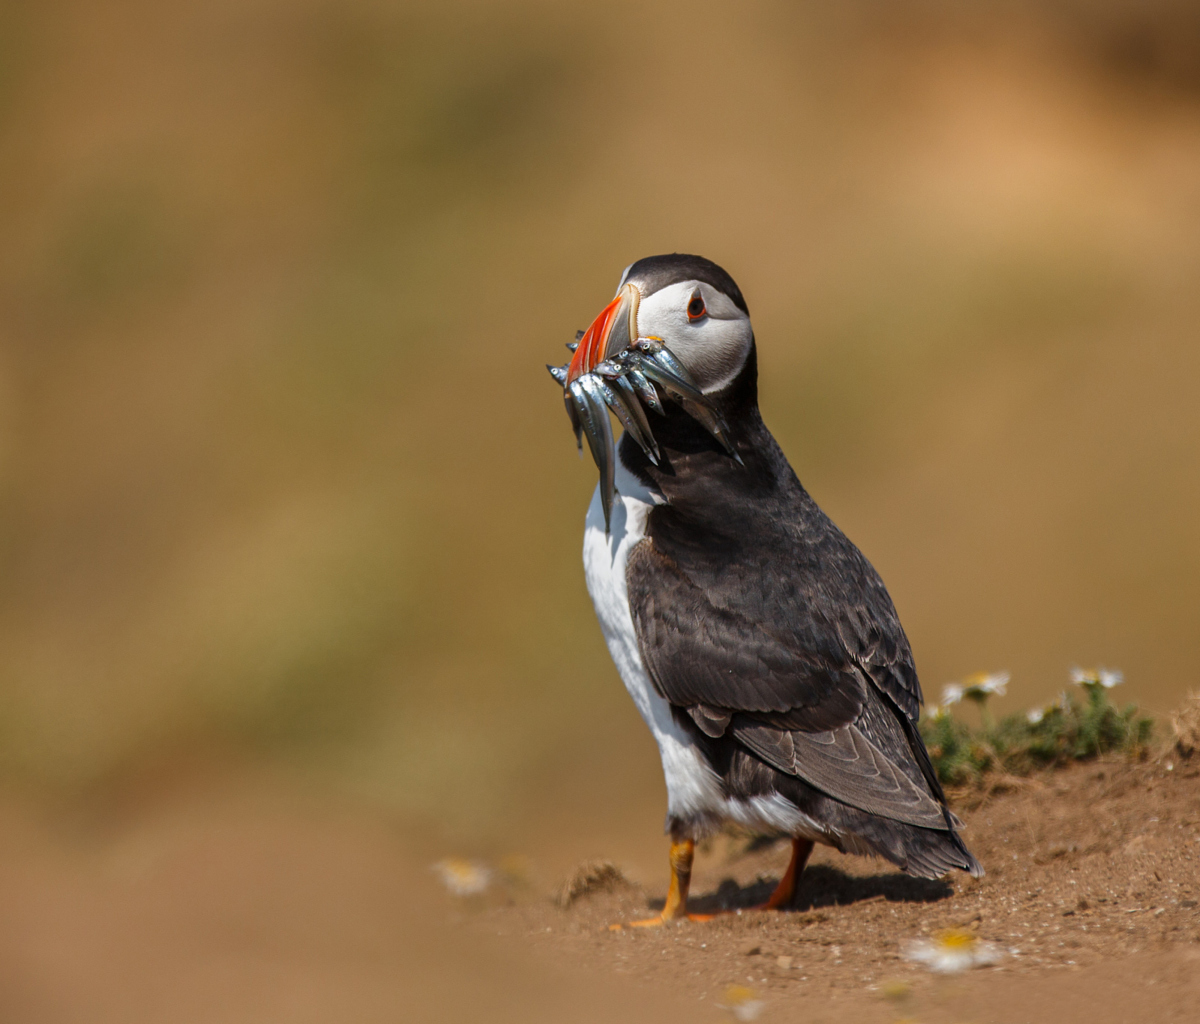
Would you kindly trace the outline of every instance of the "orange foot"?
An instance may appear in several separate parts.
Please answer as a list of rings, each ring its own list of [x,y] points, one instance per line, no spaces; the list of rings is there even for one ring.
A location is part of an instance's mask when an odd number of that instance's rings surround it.
[[[687,913],[686,907],[694,845],[690,839],[672,843],[670,856],[671,880],[665,905],[661,913],[653,917],[623,924],[619,923],[608,926],[610,931],[621,931],[627,927],[638,928],[660,927],[669,923],[686,920],[698,923],[711,921],[722,914],[741,911],[724,911],[709,914]],[[792,855],[787,870],[766,902],[747,909],[752,910],[780,910],[790,905],[794,897],[799,878],[814,847],[813,841],[793,839]]]
[[[704,923],[713,920],[718,914],[686,913],[667,916],[664,912],[652,917],[625,923],[617,923],[609,926],[608,931],[620,931],[626,928],[648,928],[661,927],[669,924],[687,921],[698,923]]]
[[[812,841],[796,838],[792,839],[792,853],[788,867],[767,902],[748,908],[755,911],[780,910],[790,906],[794,898],[800,877],[815,845]]]

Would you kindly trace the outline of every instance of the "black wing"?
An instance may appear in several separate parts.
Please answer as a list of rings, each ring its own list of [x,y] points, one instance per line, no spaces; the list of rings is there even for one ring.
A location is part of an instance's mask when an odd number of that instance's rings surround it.
[[[701,524],[668,505],[651,512],[649,536],[632,551],[627,570],[631,609],[641,652],[654,686],[672,705],[687,710],[698,727],[712,737],[727,733],[777,770],[795,775],[836,799],[869,812],[924,827],[950,828],[942,793],[915,728],[921,696],[909,645],[883,583],[864,557],[804,494],[800,516],[761,516],[738,523]]]

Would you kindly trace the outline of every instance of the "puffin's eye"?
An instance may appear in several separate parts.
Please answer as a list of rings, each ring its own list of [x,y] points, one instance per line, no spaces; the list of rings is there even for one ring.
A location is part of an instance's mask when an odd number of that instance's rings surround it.
[[[693,322],[706,316],[707,312],[703,298],[699,295],[695,295],[691,299],[687,307],[687,313],[689,321]]]

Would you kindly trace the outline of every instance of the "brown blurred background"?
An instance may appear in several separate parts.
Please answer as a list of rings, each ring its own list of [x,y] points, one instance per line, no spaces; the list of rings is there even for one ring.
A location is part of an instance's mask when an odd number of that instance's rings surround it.
[[[1200,7],[1170,0],[567,5],[533,1],[417,3],[245,0],[204,4],[41,2],[0,5],[0,773],[20,800],[87,808],[162,779],[252,764],[470,849],[531,848],[557,834],[592,852],[614,829],[655,833],[663,810],[657,756],[606,655],[584,588],[578,550],[595,469],[578,459],[556,390],[543,368],[608,299],[625,264],[657,251],[697,251],[725,265],[746,292],[759,340],[763,412],[807,487],[883,573],[909,632],[928,695],[972,670],[1012,670],[1005,712],[1054,696],[1074,663],[1120,666],[1129,680],[1119,695],[1161,714],[1200,681]]]

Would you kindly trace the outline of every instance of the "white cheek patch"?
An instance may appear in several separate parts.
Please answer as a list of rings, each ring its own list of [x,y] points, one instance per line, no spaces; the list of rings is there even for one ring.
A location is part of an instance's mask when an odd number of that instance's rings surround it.
[[[654,336],[660,338],[691,374],[705,393],[715,392],[728,385],[741,370],[748,356],[752,339],[750,319],[723,293],[702,282],[688,281],[671,285],[642,298],[638,311],[638,331],[641,336]],[[687,305],[697,291],[703,297],[708,315],[694,323],[688,320]]]

